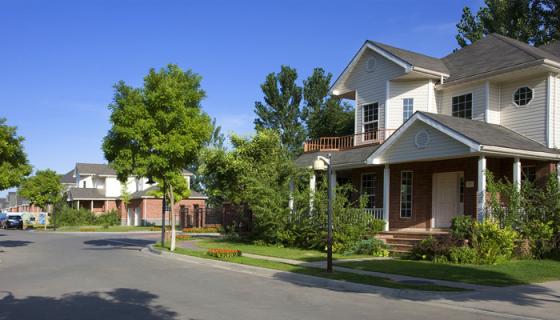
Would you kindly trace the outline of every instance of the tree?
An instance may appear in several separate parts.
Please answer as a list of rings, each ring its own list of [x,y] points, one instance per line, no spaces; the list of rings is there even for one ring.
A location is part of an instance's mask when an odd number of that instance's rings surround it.
[[[205,185],[209,182],[205,181],[209,178],[201,174],[199,169],[201,164],[200,157],[194,163],[190,165],[188,169],[192,171],[194,174],[191,178],[191,189],[200,192],[205,192]],[[212,126],[213,130],[212,133],[211,138],[204,148],[202,152],[203,153],[210,149],[224,149],[225,140],[225,136],[221,131],[221,126],[216,124],[216,120],[214,117],[212,120]]]
[[[103,150],[106,158],[115,170],[121,183],[125,183],[129,176],[151,177],[162,185],[171,206],[171,243],[170,250],[174,251],[176,234],[175,225],[174,204],[180,197],[188,197],[189,192],[182,171],[197,160],[201,148],[211,139],[212,127],[209,116],[203,112],[200,104],[205,95],[200,85],[201,77],[190,70],[184,72],[176,65],[170,63],[167,67],[158,71],[151,69],[146,77],[142,88],[134,88],[127,85],[122,81],[115,85],[114,102],[108,106],[112,113],[110,119],[112,126],[103,142]]]
[[[22,145],[24,138],[17,135],[16,127],[8,126],[5,118],[0,118],[0,190],[2,190],[17,186],[31,173],[32,169],[28,162],[27,156]]]
[[[311,76],[304,81],[303,97],[305,101],[302,113],[302,117],[306,124],[309,138],[318,138],[322,136],[334,136],[349,135],[354,133],[354,111],[350,105],[342,103],[341,99],[328,95],[332,73],[327,73],[321,68],[315,68]]]
[[[560,1],[556,0],[485,0],[485,6],[480,8],[478,12],[474,16],[468,7],[464,7],[461,19],[457,26],[458,33],[456,37],[458,44],[462,47],[468,46],[490,33],[497,33],[537,46],[560,38],[559,30],[560,22],[558,13]]]
[[[282,144],[289,152],[291,156],[297,155],[301,150],[303,142],[305,139],[305,131],[301,119],[300,105],[302,98],[302,88],[296,84],[297,76],[297,70],[283,65],[279,74],[272,73],[268,74],[265,81],[261,86],[264,96],[264,103],[259,101],[255,102],[255,112],[257,117],[254,121],[257,131],[264,129],[273,129],[279,132]]]
[[[35,175],[24,180],[19,189],[19,193],[25,198],[29,200],[31,204],[36,205],[46,212],[51,213],[51,206],[59,201],[62,196],[63,187],[60,181],[60,178],[56,172],[49,169],[37,171]],[[47,225],[47,217],[45,217],[45,229]]]

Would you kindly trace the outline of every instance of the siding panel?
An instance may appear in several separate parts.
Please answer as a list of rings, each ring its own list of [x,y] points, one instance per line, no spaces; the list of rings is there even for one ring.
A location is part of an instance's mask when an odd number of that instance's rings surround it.
[[[403,124],[403,99],[408,98],[414,98],[414,111],[422,111],[429,112],[428,107],[428,102],[429,96],[428,92],[429,88],[429,83],[426,79],[421,81],[391,81],[390,100],[388,110],[389,116],[388,129],[396,129]]]
[[[472,119],[475,120],[485,121],[485,107],[486,103],[485,84],[483,83],[478,83],[472,85],[459,87],[455,87],[447,89],[442,92],[441,104],[438,105],[438,113],[448,115],[452,115],[452,97],[465,94],[472,93],[473,104],[472,109]]]

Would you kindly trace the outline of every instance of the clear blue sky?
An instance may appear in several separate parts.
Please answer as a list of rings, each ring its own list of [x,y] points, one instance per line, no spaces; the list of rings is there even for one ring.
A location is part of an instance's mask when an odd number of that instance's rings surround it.
[[[109,127],[107,106],[111,101],[113,93],[112,85],[121,80],[136,86],[141,85],[143,77],[151,67],[159,68],[169,63],[176,63],[185,69],[189,68],[203,76],[203,87],[208,93],[202,107],[221,124],[226,132],[249,134],[253,131],[254,102],[263,98],[259,86],[268,72],[278,71],[281,63],[297,68],[301,81],[318,65],[337,76],[366,39],[371,39],[438,57],[444,56],[456,47],[455,26],[465,5],[477,10],[483,1],[323,1],[77,1],[44,1],[2,0],[0,6],[0,117],[7,117],[9,125],[18,126],[18,133],[26,138],[25,148],[34,169],[51,168],[59,172],[67,172],[78,162],[105,162],[100,145]]]

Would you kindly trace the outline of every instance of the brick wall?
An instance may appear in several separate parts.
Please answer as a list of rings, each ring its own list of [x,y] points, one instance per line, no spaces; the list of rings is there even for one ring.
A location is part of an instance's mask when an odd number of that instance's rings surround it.
[[[161,225],[162,199],[157,199],[147,198],[145,199],[135,199],[131,200],[127,207],[133,210],[140,208],[142,224],[155,225]],[[193,207],[197,204],[200,208],[204,208],[206,201],[202,199],[185,199],[174,204],[174,211],[177,223],[179,224],[181,206],[185,206],[191,215],[194,211]],[[120,211],[122,224],[126,224],[128,217],[127,209],[123,207]],[[169,216],[167,213],[166,218],[166,222],[169,221]]]

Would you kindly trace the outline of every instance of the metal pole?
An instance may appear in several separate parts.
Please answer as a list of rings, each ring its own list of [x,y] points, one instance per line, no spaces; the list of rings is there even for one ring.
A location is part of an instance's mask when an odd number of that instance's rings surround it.
[[[165,239],[165,216],[166,202],[166,198],[165,194],[166,192],[166,188],[165,179],[163,182],[163,186],[162,205],[162,211],[161,230],[161,240],[162,248],[164,247]]]
[[[332,274],[333,269],[332,256],[333,234],[333,203],[332,205],[333,197],[333,192],[332,173],[331,154],[327,154],[328,161],[328,202],[328,223],[327,246],[327,272]]]

